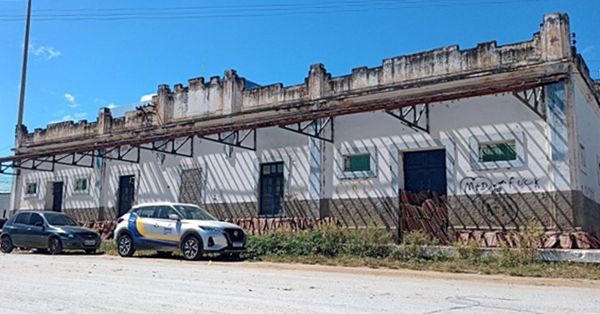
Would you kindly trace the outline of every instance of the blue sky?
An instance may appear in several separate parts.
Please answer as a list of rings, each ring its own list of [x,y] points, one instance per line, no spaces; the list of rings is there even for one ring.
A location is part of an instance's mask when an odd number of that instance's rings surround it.
[[[336,75],[349,73],[353,67],[379,65],[384,58],[456,44],[463,48],[473,47],[479,42],[495,40],[500,44],[529,40],[538,29],[543,15],[549,12],[566,12],[570,15],[572,31],[577,33],[577,47],[583,54],[594,76],[598,79],[600,72],[600,40],[597,33],[600,28],[600,1],[516,0],[409,0],[401,1],[383,0],[281,1],[259,0],[255,2],[239,1],[180,1],[135,0],[121,1],[61,0],[33,0],[33,15],[39,19],[32,22],[30,58],[24,121],[30,131],[53,121],[86,119],[95,121],[99,107],[115,107],[117,111],[137,103],[143,95],[154,93],[159,84],[186,83],[189,78],[223,75],[224,70],[234,68],[242,76],[260,84],[280,82],[287,84],[302,83],[312,63],[324,63],[329,72]],[[0,0],[0,109],[0,155],[8,155],[13,144],[16,121],[24,24],[25,0]],[[0,177],[0,189],[7,189],[9,180]]]

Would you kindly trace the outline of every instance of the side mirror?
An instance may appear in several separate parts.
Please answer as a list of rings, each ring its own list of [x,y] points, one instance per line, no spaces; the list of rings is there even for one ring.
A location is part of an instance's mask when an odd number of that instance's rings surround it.
[[[40,221],[38,221],[34,223],[34,226],[39,227],[44,227],[44,223]]]
[[[180,220],[180,217],[176,214],[169,214],[169,219],[174,220]]]

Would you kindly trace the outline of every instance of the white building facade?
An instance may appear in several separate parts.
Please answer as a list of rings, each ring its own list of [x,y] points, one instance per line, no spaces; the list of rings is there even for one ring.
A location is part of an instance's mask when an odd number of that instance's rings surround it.
[[[36,169],[21,169],[16,183],[14,209],[59,209],[83,220],[111,220],[127,211],[132,204],[155,201],[176,201],[200,204],[221,218],[294,217],[313,219],[332,217],[347,227],[373,225],[398,228],[400,191],[429,192],[447,196],[449,225],[455,229],[512,229],[533,218],[548,229],[600,233],[600,113],[598,84],[589,77],[586,66],[571,45],[567,15],[549,14],[531,41],[503,46],[485,42],[473,49],[461,50],[456,46],[385,60],[380,68],[354,68],[351,75],[332,78],[321,65],[313,65],[304,84],[288,87],[278,84],[263,87],[250,83],[229,70],[223,78],[192,79],[187,86],[161,86],[151,104],[116,119],[103,107],[96,122],[58,123],[26,135],[24,155],[44,150],[57,152],[70,141],[89,145],[97,139],[113,138],[116,143],[130,134],[140,134],[132,144],[120,146],[120,152],[106,145],[91,155],[80,150],[72,157],[88,167],[54,164],[52,171],[41,171],[50,161],[37,156],[40,166]],[[142,143],[146,128],[153,129],[148,137],[161,135],[161,140]],[[182,132],[185,123],[192,125],[197,134]],[[276,122],[278,115],[288,115],[290,123]],[[206,134],[202,132],[223,126],[223,132]],[[309,109],[295,109],[300,102],[310,104]]]

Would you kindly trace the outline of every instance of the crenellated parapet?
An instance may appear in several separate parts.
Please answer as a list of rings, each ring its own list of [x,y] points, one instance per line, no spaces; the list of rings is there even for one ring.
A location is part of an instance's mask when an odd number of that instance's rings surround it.
[[[126,113],[124,117],[114,118],[106,107],[101,109],[96,122],[65,122],[48,125],[46,129],[37,129],[25,136],[23,147],[43,145],[63,140],[83,139],[114,134],[124,134],[131,130],[142,130],[146,128],[158,128],[196,120],[201,121],[255,113],[259,111],[268,111],[274,114],[288,107],[300,104],[319,108],[333,99],[339,103],[358,97],[367,97],[374,99],[391,91],[424,86],[431,93],[435,93],[438,84],[469,79],[479,79],[499,73],[520,72],[536,66],[566,62],[580,62],[571,46],[568,15],[553,13],[545,16],[540,29],[529,41],[499,46],[495,41],[480,43],[475,48],[461,50],[457,45],[386,59],[376,68],[361,67],[353,69],[349,75],[332,77],[321,63],[312,65],[303,84],[288,86],[279,83],[265,86],[260,86],[240,76],[233,70],[226,71],[223,77],[214,76],[207,80],[201,77],[190,79],[186,86],[180,83],[173,86],[159,85],[157,95],[153,97],[150,107],[137,109]]]

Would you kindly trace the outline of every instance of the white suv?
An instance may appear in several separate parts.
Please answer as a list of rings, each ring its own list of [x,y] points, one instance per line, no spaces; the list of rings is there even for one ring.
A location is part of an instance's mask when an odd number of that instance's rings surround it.
[[[115,237],[119,255],[126,257],[132,256],[136,250],[155,250],[164,253],[180,250],[184,258],[188,260],[196,260],[202,257],[204,252],[227,254],[234,257],[239,257],[240,252],[245,251],[246,236],[241,228],[234,224],[220,221],[205,210],[195,205],[175,203],[152,203],[134,206],[128,213],[119,218],[115,233]]]

